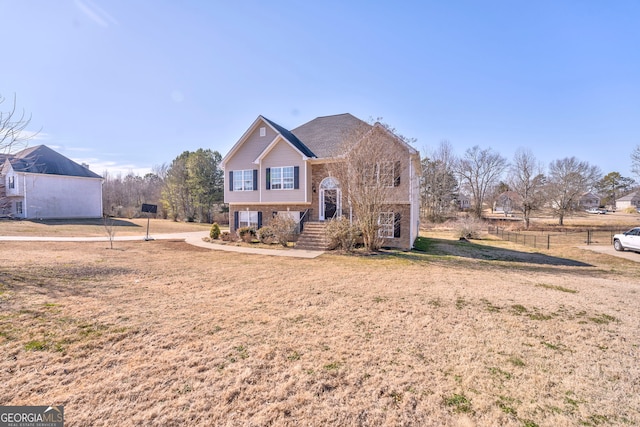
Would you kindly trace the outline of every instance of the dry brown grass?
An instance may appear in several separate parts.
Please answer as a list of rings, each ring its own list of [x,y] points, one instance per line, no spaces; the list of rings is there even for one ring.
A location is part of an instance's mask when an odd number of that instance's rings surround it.
[[[274,258],[205,250],[174,241],[119,242],[117,251],[105,249],[104,243],[0,243],[0,405],[63,404],[68,426],[199,425],[236,426],[291,425],[434,425],[503,425],[507,426],[640,425],[640,319],[640,273],[635,263],[583,251],[531,253],[512,244],[486,240],[469,244],[453,241],[443,234],[425,243],[428,254],[395,252],[374,256],[324,256],[314,260]]]
[[[98,236],[103,237],[108,236],[102,219],[54,220],[16,220],[0,219],[0,235],[7,236],[45,236],[68,237],[91,237]],[[188,223],[157,219],[151,219],[149,223],[150,234],[175,233],[205,230],[209,230],[212,224]],[[120,218],[108,219],[113,225],[115,236],[145,235],[147,230],[147,219],[141,218],[128,219]]]

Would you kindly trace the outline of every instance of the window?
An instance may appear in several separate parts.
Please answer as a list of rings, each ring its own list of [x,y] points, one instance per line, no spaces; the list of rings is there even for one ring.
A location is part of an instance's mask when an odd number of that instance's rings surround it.
[[[251,227],[257,229],[258,227],[258,211],[238,211],[238,221],[237,228],[246,227]]]
[[[379,214],[379,218],[378,222],[380,229],[379,227],[378,233],[379,237],[386,238],[394,238],[394,212],[383,212]]]
[[[254,175],[253,170],[236,170],[232,172],[233,186],[231,191],[252,191],[255,189],[254,184]]]
[[[383,238],[401,238],[401,214],[397,212],[383,212],[379,214],[379,218],[378,222],[379,226],[378,235]]]
[[[260,137],[262,137],[266,136],[266,127],[260,127]]]
[[[381,162],[378,166],[377,170],[378,172],[378,181],[382,185],[388,187],[394,187],[394,162]]]
[[[8,187],[10,188],[8,189],[14,189],[15,187],[15,178],[13,175],[8,177],[9,183]]]
[[[16,214],[18,215],[22,215],[23,213],[23,202],[21,201],[17,201],[15,204]]]
[[[270,168],[270,181],[271,185],[270,188],[274,190],[283,189],[294,189],[294,167],[276,167]]]
[[[377,163],[370,168],[364,171],[364,181],[369,185],[374,185],[378,183],[386,187],[396,187],[400,185],[400,161],[386,161],[384,162]]]

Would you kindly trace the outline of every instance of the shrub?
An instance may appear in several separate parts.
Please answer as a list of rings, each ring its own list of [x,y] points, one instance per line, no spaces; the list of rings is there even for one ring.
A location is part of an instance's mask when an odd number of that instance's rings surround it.
[[[326,233],[329,249],[341,249],[347,251],[352,251],[355,247],[361,235],[360,229],[354,225],[350,223],[349,219],[343,217],[339,218],[335,218],[327,223]]]
[[[628,206],[630,207],[625,208],[623,212],[629,214],[639,213],[638,208],[637,208],[634,206]]]
[[[274,238],[278,243],[285,247],[286,247],[289,241],[293,240],[294,237],[298,230],[298,223],[292,218],[288,216],[284,215],[277,215],[272,218],[269,224],[273,232]]]
[[[222,241],[229,242],[235,241],[236,239],[235,235],[229,232],[226,231],[221,233],[220,237]]]
[[[256,230],[252,227],[242,227],[237,230],[237,232],[238,236],[245,242],[247,243],[251,243],[256,237]]]
[[[482,229],[484,225],[482,221],[474,217],[468,216],[457,220],[454,227],[457,237],[466,239],[470,239],[479,238]]]
[[[220,232],[220,228],[216,221],[214,222],[211,227],[210,232],[210,238],[213,239],[219,239],[221,231]]]
[[[271,244],[276,240],[275,238],[275,234],[273,228],[269,226],[264,226],[266,227],[263,227],[257,231],[259,241],[264,244]]]

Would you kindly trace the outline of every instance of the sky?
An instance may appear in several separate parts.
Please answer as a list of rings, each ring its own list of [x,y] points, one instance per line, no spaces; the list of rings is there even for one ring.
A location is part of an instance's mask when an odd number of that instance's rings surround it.
[[[260,114],[290,130],[319,116],[350,113],[364,120],[380,118],[403,136],[416,139],[415,147],[426,154],[447,139],[458,156],[473,146],[492,149],[510,161],[518,148],[530,149],[542,164],[572,156],[600,167],[604,174],[614,171],[633,178],[630,154],[640,142],[640,2],[633,0],[530,1],[510,0],[337,1],[97,0],[0,0],[0,38],[3,42],[3,58],[0,67],[0,94],[11,100],[15,94],[19,107],[32,116],[29,131],[41,130],[29,145],[45,144],[75,161],[87,163],[96,174],[144,174],[187,150],[210,149],[225,155]]]

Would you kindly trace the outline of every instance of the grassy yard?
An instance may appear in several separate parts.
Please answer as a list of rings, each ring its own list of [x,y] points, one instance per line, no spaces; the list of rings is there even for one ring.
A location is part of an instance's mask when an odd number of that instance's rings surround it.
[[[425,252],[390,252],[372,256],[325,255],[313,260],[278,258],[211,251],[176,241],[120,242],[110,251],[104,243],[0,243],[0,405],[65,405],[66,426],[200,425],[245,426],[284,425],[567,426],[640,425],[640,271],[636,263],[576,249],[537,252],[505,242],[490,240],[459,242],[442,230],[419,242]]]
[[[6,220],[0,220],[0,236],[45,236],[68,237],[93,237],[97,236],[104,237],[108,236],[103,219],[54,220]],[[150,234],[173,233],[206,230],[210,230],[211,224],[189,223],[158,219],[150,219],[149,224]],[[147,229],[147,219],[141,218],[130,219],[114,218],[108,220],[107,225],[112,226],[116,236],[129,236],[136,235],[145,236]]]

